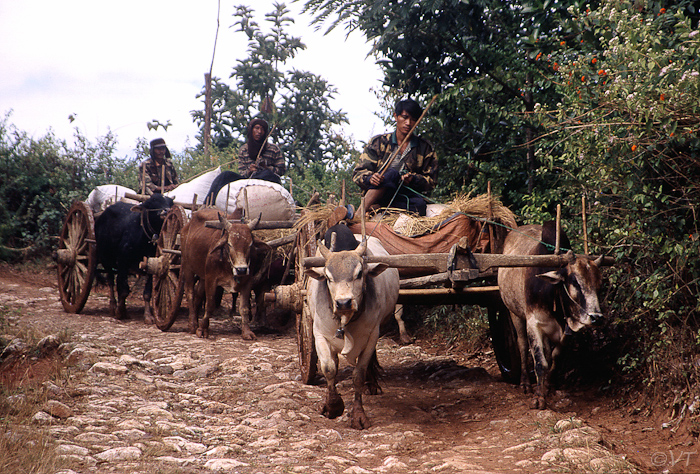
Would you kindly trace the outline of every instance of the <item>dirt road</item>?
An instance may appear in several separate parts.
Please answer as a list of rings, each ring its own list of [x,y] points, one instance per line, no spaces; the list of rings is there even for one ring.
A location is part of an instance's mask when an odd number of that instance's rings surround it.
[[[121,323],[109,318],[105,289],[93,289],[82,315],[65,314],[58,299],[54,275],[47,272],[20,271],[4,265],[0,270],[0,303],[13,327],[30,326],[45,335],[68,332],[70,341],[65,350],[70,369],[64,381],[47,384],[50,399],[64,411],[47,409],[34,415],[33,423],[50,433],[64,473],[234,472],[239,473],[367,473],[662,472],[700,472],[698,448],[676,439],[656,418],[644,416],[630,404],[606,398],[594,393],[555,393],[549,411],[529,410],[529,399],[516,387],[502,382],[491,354],[471,355],[445,355],[441,349],[420,342],[403,347],[385,336],[379,341],[378,358],[385,371],[382,395],[365,396],[365,408],[373,426],[362,432],[349,428],[347,415],[331,421],[318,414],[326,386],[300,383],[294,331],[260,335],[256,342],[241,341],[238,321],[221,316],[213,320],[210,339],[203,340],[187,333],[183,317],[166,333],[143,323],[137,292],[129,300],[130,319]],[[345,366],[339,389],[347,405],[352,396],[350,368]]]

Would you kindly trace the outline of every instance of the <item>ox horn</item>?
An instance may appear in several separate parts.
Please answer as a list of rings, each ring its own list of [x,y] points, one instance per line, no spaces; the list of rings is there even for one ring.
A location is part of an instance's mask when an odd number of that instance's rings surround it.
[[[329,258],[332,252],[324,244],[319,241],[317,241],[317,247],[324,258],[326,261]]]
[[[337,234],[336,232],[332,232],[331,236],[330,249],[333,252],[337,251],[336,250],[337,238]]]
[[[356,248],[355,252],[361,257],[365,255],[367,250],[367,240],[363,239],[359,246]]]
[[[593,261],[593,264],[599,267],[603,264],[603,255],[602,255]]]
[[[224,230],[228,230],[231,226],[231,224],[228,220],[228,219],[223,216],[222,215],[221,213],[217,213],[218,217],[219,220],[222,225]]]
[[[261,219],[261,213],[257,218],[247,224],[250,230],[255,230],[255,229],[260,221]]]

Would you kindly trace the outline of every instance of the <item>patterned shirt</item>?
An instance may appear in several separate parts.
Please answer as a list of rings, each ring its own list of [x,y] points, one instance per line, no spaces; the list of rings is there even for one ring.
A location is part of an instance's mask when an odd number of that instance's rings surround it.
[[[150,195],[160,190],[155,189],[159,187],[179,184],[179,182],[175,168],[171,159],[165,157],[164,165],[159,165],[155,161],[153,158],[150,157],[144,161],[142,166],[145,165],[145,193]],[[139,173],[139,193],[143,188],[143,182],[144,174],[140,168]],[[162,173],[163,166],[165,167],[164,183],[161,183]]]
[[[265,168],[280,176],[284,174],[286,169],[285,162],[280,149],[276,145],[266,142],[260,155],[255,163],[259,170]],[[253,163],[253,159],[249,156],[248,145],[246,142],[239,150],[239,172],[244,178],[248,178],[252,174],[250,167]]]
[[[437,180],[438,160],[432,145],[427,141],[414,135],[410,139],[408,151],[403,158],[403,166],[409,173],[415,173],[415,177],[408,185],[414,190],[423,194],[428,194],[434,187]],[[395,132],[375,136],[365,148],[356,167],[353,172],[353,180],[362,190],[366,190],[370,187],[369,180],[372,174],[378,171],[391,156],[393,151],[399,146]]]

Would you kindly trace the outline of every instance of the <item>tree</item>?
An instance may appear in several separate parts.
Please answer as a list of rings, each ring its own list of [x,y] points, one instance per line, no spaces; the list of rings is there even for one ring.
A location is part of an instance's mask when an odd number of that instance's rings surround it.
[[[246,6],[239,6],[234,15],[237,19],[233,26],[248,38],[248,56],[237,63],[229,77],[235,81],[232,87],[217,78],[212,79],[213,127],[212,140],[219,149],[230,147],[239,148],[245,141],[246,126],[253,117],[260,116],[271,124],[271,139],[281,148],[291,173],[303,178],[308,163],[320,163],[329,168],[345,168],[353,158],[353,146],[341,135],[334,131],[335,127],[347,122],[346,114],[332,109],[330,102],[337,91],[321,77],[311,72],[285,68],[288,64],[305,46],[300,39],[289,35],[285,29],[294,22],[284,4],[275,3],[275,10],[265,16],[271,30],[265,33],[253,18],[253,10]],[[203,122],[204,114],[201,110],[192,113],[200,127]]]
[[[507,202],[520,206],[524,196],[549,177],[537,173],[534,139],[540,129],[532,117],[535,103],[556,103],[559,97],[548,79],[553,74],[552,65],[543,60],[554,45],[573,36],[566,7],[575,2],[549,0],[526,2],[440,0],[397,2],[387,0],[359,2],[308,0],[304,9],[313,13],[319,23],[336,14],[332,27],[344,22],[348,29],[359,29],[371,40],[384,68],[386,85],[405,94],[420,97],[424,103],[436,92],[440,95],[423,126],[426,135],[433,138],[440,159],[442,176],[462,176],[462,180],[441,179],[436,192],[438,197],[451,195],[459,191],[485,191],[488,181],[494,182],[494,188],[503,192]]]
[[[700,231],[697,218],[700,199],[700,75],[698,71],[700,43],[697,18],[685,15],[692,3],[680,3],[668,8],[652,3],[646,8],[623,0],[604,1],[599,8],[575,14],[583,42],[574,48],[566,45],[552,57],[560,63],[556,84],[563,98],[558,106],[536,110],[549,134],[541,142],[541,157],[550,169],[562,169],[561,190],[557,193],[564,205],[573,206],[582,194],[588,197],[591,235],[596,248],[617,258],[618,264],[607,272],[610,285],[609,303],[614,322],[610,345],[617,348],[618,364],[627,375],[641,376],[651,393],[669,393],[670,389],[681,390],[688,399],[698,394],[686,388],[696,386],[700,374],[694,362],[700,352]]]
[[[86,139],[76,128],[74,144],[70,146],[64,140],[58,140],[51,132],[39,139],[33,139],[9,123],[10,113],[0,120],[0,200],[3,204],[0,208],[0,258],[13,258],[12,254],[6,254],[7,249],[32,247],[33,254],[46,253],[55,246],[54,236],[58,235],[66,213],[72,202],[77,199],[84,200],[94,187],[105,182],[114,182],[113,178],[124,175],[124,164],[113,158],[116,141],[114,135],[108,133],[93,143]]]

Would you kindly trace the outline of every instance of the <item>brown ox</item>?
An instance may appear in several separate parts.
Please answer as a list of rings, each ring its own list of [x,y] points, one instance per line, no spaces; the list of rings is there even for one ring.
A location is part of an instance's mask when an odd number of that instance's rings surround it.
[[[259,220],[246,224],[229,222],[214,208],[206,208],[193,213],[192,218],[183,228],[181,234],[182,266],[179,292],[187,289],[188,299],[190,332],[204,338],[208,337],[209,319],[216,305],[216,293],[217,287],[239,295],[240,304],[242,339],[253,340],[257,338],[250,328],[251,302],[251,293],[254,287],[265,276],[262,268],[266,253],[270,250],[269,246],[252,235],[252,231]],[[260,319],[263,309],[264,291],[256,291],[256,323]],[[221,230],[205,226],[205,222],[219,219],[223,227]],[[204,316],[200,322],[198,317],[204,297],[206,298]]]
[[[572,257],[572,262],[561,268],[518,267],[514,268],[501,267],[498,271],[498,283],[502,299],[509,311],[516,330],[521,362],[521,386],[527,394],[531,392],[527,360],[528,345],[533,358],[537,380],[537,388],[531,407],[542,409],[546,408],[546,396],[549,389],[549,380],[564,341],[566,326],[575,332],[588,325],[600,323],[603,319],[597,294],[602,282],[599,267],[602,257],[593,262],[584,257]],[[503,255],[541,255],[551,253],[548,249],[554,242],[555,233],[553,223],[548,223],[543,226],[535,225],[522,226],[512,231],[505,240]],[[554,346],[550,355],[546,353],[545,336]],[[571,247],[564,235],[561,246]]]

